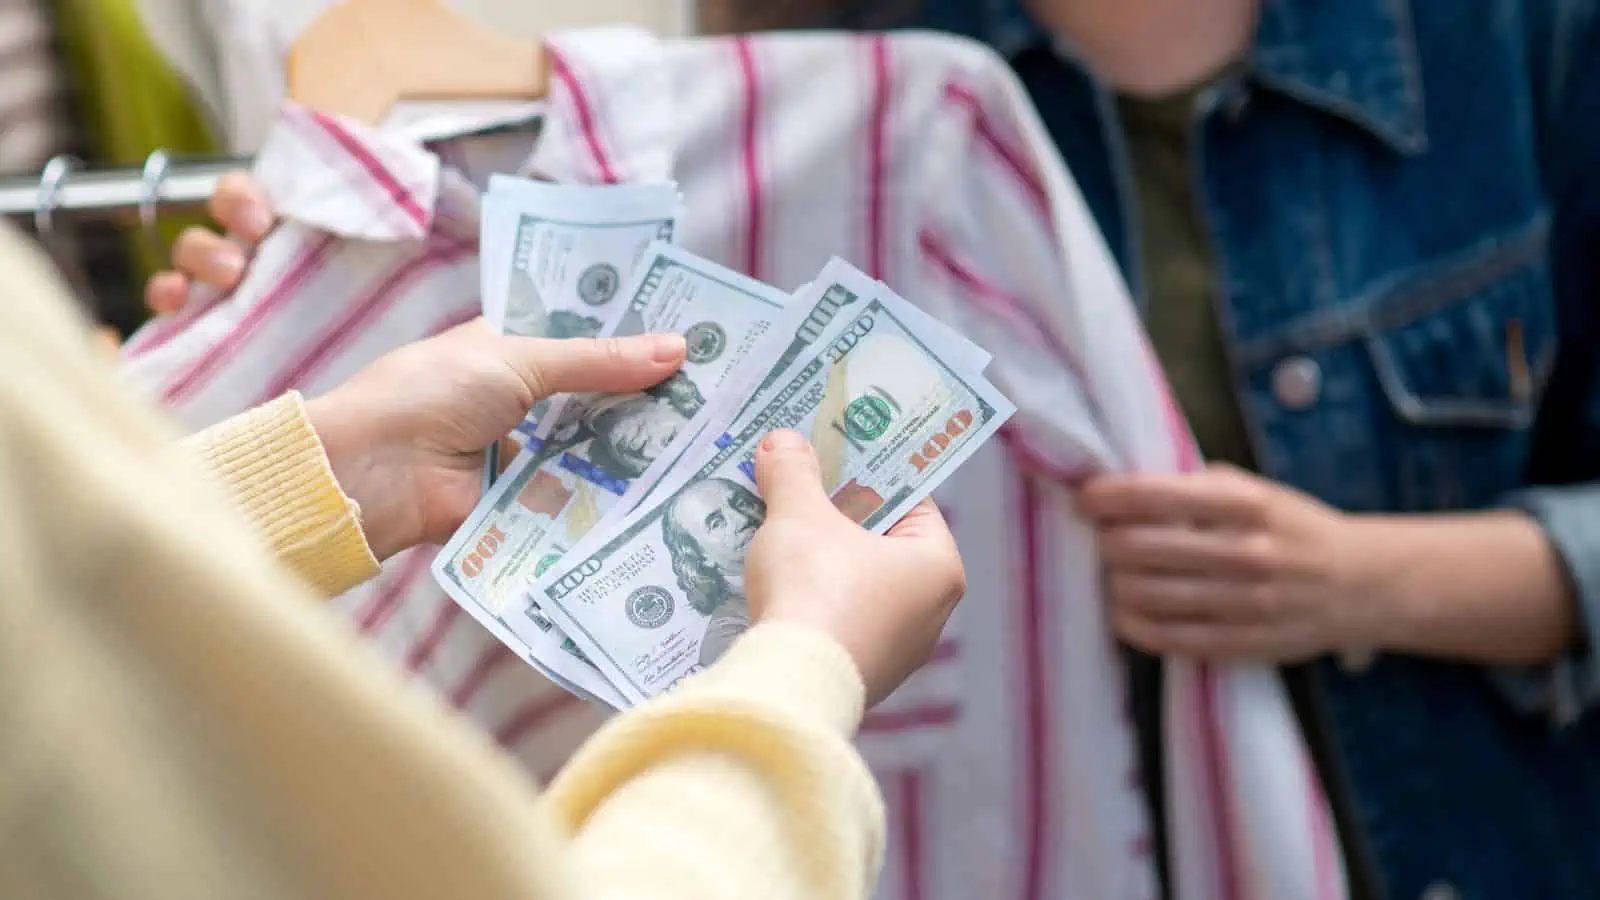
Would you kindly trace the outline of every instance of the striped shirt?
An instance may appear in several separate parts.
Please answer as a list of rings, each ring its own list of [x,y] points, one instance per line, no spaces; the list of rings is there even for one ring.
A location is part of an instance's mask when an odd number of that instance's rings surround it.
[[[679,237],[689,249],[785,289],[797,288],[834,254],[848,258],[996,353],[988,374],[1020,408],[1001,441],[983,450],[939,492],[968,564],[969,592],[933,662],[869,717],[859,744],[881,779],[890,810],[890,851],[880,896],[918,900],[983,897],[1148,900],[1158,893],[1119,651],[1105,621],[1092,530],[1072,511],[1071,490],[1087,475],[1114,468],[1177,472],[1200,464],[1112,261],[1079,194],[1008,68],[980,46],[948,37],[807,35],[658,42],[632,32],[584,32],[552,40],[552,88],[541,130],[423,145],[290,107],[264,149],[256,173],[286,216],[235,293],[149,328],[130,342],[125,371],[197,428],[293,388],[316,395],[386,351],[475,315],[479,306],[475,243],[479,186],[491,170],[583,183],[677,179],[687,202]],[[1343,870],[1324,801],[1281,687],[1270,670],[1172,664],[1166,688],[1168,799],[1174,896],[1187,900],[1343,900]],[[431,549],[392,559],[378,581],[336,602],[383,653],[430,684],[545,778],[603,715],[539,679],[450,603],[426,577]]]

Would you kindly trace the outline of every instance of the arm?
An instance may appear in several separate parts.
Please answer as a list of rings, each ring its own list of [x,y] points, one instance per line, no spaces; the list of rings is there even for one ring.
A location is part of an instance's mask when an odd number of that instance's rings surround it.
[[[1329,652],[1391,651],[1482,664],[1517,709],[1567,719],[1600,700],[1600,655],[1591,652],[1592,636],[1600,636],[1600,482],[1600,353],[1600,317],[1592,312],[1600,300],[1600,206],[1600,122],[1591,113],[1600,102],[1600,27],[1595,0],[1554,0],[1526,4],[1530,18],[1545,17],[1534,70],[1545,77],[1537,89],[1549,195],[1557,199],[1552,252],[1562,331],[1562,356],[1541,412],[1531,473],[1538,487],[1506,497],[1498,511],[1428,516],[1353,516],[1341,514],[1296,491],[1226,468],[1176,478],[1108,475],[1087,486],[1079,507],[1097,523],[1111,575],[1112,618],[1123,637],[1149,652],[1273,661],[1301,660]]]
[[[1333,652],[1389,651],[1497,666],[1545,665],[1584,645],[1579,614],[1559,545],[1534,518],[1509,510],[1424,516],[1343,514],[1300,492],[1230,467],[1220,466],[1184,476],[1110,475],[1094,479],[1079,494],[1079,509],[1098,525],[1101,553],[1110,571],[1113,622],[1124,639],[1149,652],[1211,658],[1298,661]],[[1571,713],[1551,695],[1528,698],[1529,709]],[[1505,681],[1512,670],[1496,669],[1496,680]],[[1551,680],[1544,676],[1536,689],[1547,690]]]
[[[1552,263],[1562,331],[1561,359],[1552,377],[1535,436],[1533,476],[1546,484],[1505,497],[1504,509],[1488,513],[1410,517],[1357,517],[1360,545],[1374,562],[1372,588],[1383,614],[1368,617],[1370,647],[1491,665],[1491,678],[1516,708],[1569,720],[1600,701],[1600,657],[1592,652],[1593,636],[1600,635],[1600,481],[1600,354],[1600,324],[1592,311],[1600,300],[1600,185],[1594,165],[1600,158],[1600,122],[1592,113],[1600,104],[1600,23],[1593,0],[1556,0],[1528,5],[1534,45],[1547,190],[1556,203],[1552,241]]]
[[[1392,650],[1493,665],[1492,678],[1518,709],[1569,719],[1600,700],[1600,660],[1591,651],[1592,635],[1600,635],[1600,481],[1600,411],[1595,306],[1600,297],[1600,184],[1593,165],[1600,157],[1600,122],[1592,113],[1600,102],[1600,25],[1593,0],[1556,0],[1528,5],[1536,53],[1543,154],[1549,194],[1556,202],[1552,240],[1552,263],[1562,331],[1561,356],[1542,409],[1535,439],[1533,475],[1546,484],[1505,497],[1505,510],[1479,514],[1357,518],[1380,575],[1376,584],[1390,615],[1375,621],[1372,645]]]
[[[857,529],[828,505],[812,460],[789,478],[798,488],[772,490],[764,555],[763,620],[719,665],[673,695],[619,717],[576,758],[543,804],[512,761],[431,698],[406,686],[300,598],[305,595],[193,473],[192,459],[173,451],[170,435],[95,362],[59,291],[34,277],[38,261],[12,258],[0,237],[9,304],[0,304],[0,358],[29,379],[0,379],[0,707],[0,817],[14,841],[0,842],[0,894],[48,898],[110,895],[133,900],[170,896],[172,871],[197,895],[226,895],[244,883],[263,896],[858,899],[868,894],[881,847],[882,812],[869,775],[847,742],[866,696],[885,694],[927,653],[962,588],[953,540],[928,507],[883,539]],[[275,440],[281,425],[255,432]]]
[[[1369,624],[1353,644],[1404,653],[1509,666],[1546,664],[1572,647],[1578,631],[1576,610],[1561,559],[1537,520],[1515,512],[1498,511],[1478,514],[1358,517],[1350,523],[1361,535],[1356,544],[1368,558],[1372,592],[1370,607],[1384,612],[1367,617]]]
[[[1600,157],[1600,121],[1593,112],[1600,104],[1600,4],[1592,0],[1551,0],[1528,5],[1538,80],[1541,157],[1548,194],[1555,202],[1551,242],[1552,271],[1562,333],[1559,358],[1543,403],[1535,434],[1532,474],[1537,487],[1513,494],[1506,503],[1536,520],[1554,555],[1567,602],[1565,618],[1570,624],[1570,641],[1539,662],[1554,664],[1530,671],[1502,670],[1493,673],[1496,682],[1519,709],[1552,713],[1565,721],[1600,702],[1600,660],[1593,645],[1600,632],[1600,420],[1600,251],[1600,179],[1594,164]],[[1530,615],[1546,609],[1548,582],[1539,582],[1540,592],[1526,596]]]

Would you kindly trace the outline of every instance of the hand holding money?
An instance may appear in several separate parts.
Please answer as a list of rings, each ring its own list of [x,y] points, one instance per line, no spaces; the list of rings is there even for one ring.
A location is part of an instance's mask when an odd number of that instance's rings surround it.
[[[480,319],[384,356],[335,389],[307,403],[307,412],[326,450],[341,486],[361,507],[363,525],[374,553],[381,559],[422,542],[443,542],[459,527],[478,500],[483,449],[509,432],[536,400],[558,392],[636,390],[661,381],[682,364],[684,343],[677,335],[651,335],[629,338],[550,340],[497,335]]]
[[[675,333],[684,339],[683,366],[648,388],[565,394],[535,405],[515,430],[524,449],[498,479],[490,479],[480,502],[434,562],[434,577],[462,607],[528,663],[572,692],[619,709],[645,701],[715,662],[752,620],[752,603],[782,617],[791,602],[785,584],[821,587],[803,618],[840,639],[857,659],[875,695],[914,668],[933,641],[960,589],[960,564],[947,565],[938,541],[944,527],[922,501],[1000,429],[1015,408],[982,376],[989,354],[843,260],[833,260],[800,290],[788,294],[670,244],[682,207],[674,185],[550,186],[500,177],[491,183],[483,211],[483,309],[488,322],[509,332],[549,336]],[[746,558],[767,514],[759,448],[770,434],[787,428],[801,432],[812,484],[788,496],[799,512],[776,523],[781,548]],[[906,560],[904,566],[855,566],[834,558],[839,553]],[[771,597],[751,593],[764,576],[747,565],[791,574],[763,582]],[[917,609],[893,601],[912,594],[935,606]]]
[[[864,530],[836,507],[825,492],[817,456],[803,436],[793,431],[774,431],[761,441],[755,456],[755,474],[766,508],[765,521],[755,533],[745,560],[746,584],[753,621],[793,623],[823,631],[841,644],[856,663],[866,687],[868,705],[878,702],[927,661],[947,620],[965,591],[965,574],[953,537],[933,502],[924,499],[882,537]]]
[[[877,534],[888,531],[1000,429],[1014,408],[980,373],[988,355],[851,266],[836,260],[791,300],[781,321],[679,436],[584,535],[535,569],[524,615],[509,615],[510,629],[533,637],[527,623],[542,621],[559,630],[625,705],[658,695],[715,662],[749,620],[748,574],[744,564],[751,537],[766,514],[753,468],[758,446],[771,431],[801,430],[816,448],[819,478],[831,502],[846,518]]]

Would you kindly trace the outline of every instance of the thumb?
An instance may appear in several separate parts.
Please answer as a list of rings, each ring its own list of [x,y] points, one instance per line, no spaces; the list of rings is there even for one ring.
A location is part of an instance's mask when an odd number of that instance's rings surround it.
[[[506,337],[503,351],[506,361],[521,377],[535,397],[542,398],[559,393],[635,391],[657,384],[680,367],[685,355],[684,338],[677,334],[659,334],[624,338],[593,338],[553,339]]]
[[[834,511],[823,488],[819,463],[812,447],[802,434],[791,430],[779,430],[770,433],[760,442],[755,457],[755,479],[770,512],[785,513],[803,513],[807,510],[823,508]]]

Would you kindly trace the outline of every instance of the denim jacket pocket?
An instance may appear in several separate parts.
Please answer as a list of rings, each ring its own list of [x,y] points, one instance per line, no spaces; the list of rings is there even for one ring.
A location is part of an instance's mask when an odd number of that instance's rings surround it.
[[[1386,412],[1375,424],[1381,446],[1386,447],[1394,502],[1398,512],[1482,507],[1523,482],[1538,401],[1555,359],[1558,335],[1543,219],[1506,236],[1485,242],[1466,255],[1422,270],[1370,306],[1362,338]]]
[[[1490,241],[1471,257],[1440,266],[1378,300],[1371,308],[1365,341],[1377,380],[1398,421],[1419,428],[1524,430],[1532,424],[1538,401],[1554,361],[1558,335],[1547,255],[1547,232],[1542,219],[1504,239]]]

